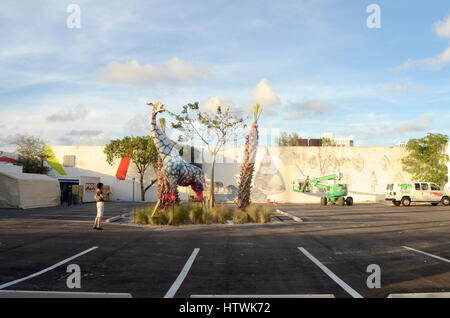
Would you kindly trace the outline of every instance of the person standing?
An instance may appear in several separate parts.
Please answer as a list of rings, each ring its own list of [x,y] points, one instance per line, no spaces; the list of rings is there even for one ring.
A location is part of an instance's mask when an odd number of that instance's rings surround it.
[[[101,218],[103,217],[104,213],[104,208],[105,200],[102,188],[103,188],[103,183],[98,183],[95,197],[97,208],[97,215],[95,219],[93,229],[102,230],[101,223]],[[107,193],[110,194],[110,192]]]

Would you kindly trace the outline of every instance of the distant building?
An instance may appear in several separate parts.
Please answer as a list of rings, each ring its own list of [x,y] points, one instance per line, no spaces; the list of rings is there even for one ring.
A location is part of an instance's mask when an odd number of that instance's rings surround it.
[[[406,147],[407,146],[407,142],[403,141],[398,141],[396,145],[398,147]]]
[[[299,138],[298,140],[297,138],[296,145],[298,147],[321,147],[322,145],[322,139],[311,139]]]
[[[309,145],[309,140],[310,139],[300,138],[296,140],[296,146],[299,147],[308,147]]]
[[[336,146],[341,147],[354,147],[354,137],[352,136],[347,137],[349,138],[335,138],[332,133],[326,133],[322,135],[323,140],[325,138],[330,140],[335,143],[336,143]]]

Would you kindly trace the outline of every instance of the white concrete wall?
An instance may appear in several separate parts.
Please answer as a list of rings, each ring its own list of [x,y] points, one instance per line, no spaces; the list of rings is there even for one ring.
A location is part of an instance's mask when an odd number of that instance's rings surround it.
[[[65,155],[75,155],[75,168],[63,167],[67,174],[65,177],[81,177],[85,176],[92,177],[100,177],[101,182],[111,186],[112,200],[132,200],[133,185],[132,178],[135,177],[136,181],[134,185],[135,191],[135,200],[141,200],[140,192],[139,175],[131,162],[126,181],[119,180],[115,177],[120,161],[117,159],[111,167],[106,161],[106,156],[103,152],[103,146],[51,146],[56,157],[61,164]],[[146,201],[156,201],[157,195],[156,184],[146,192]],[[151,180],[155,178],[155,173],[154,169],[150,168],[146,174],[144,179],[145,185],[149,184]],[[58,177],[62,177],[53,170],[51,176]]]
[[[403,171],[401,160],[405,154],[405,149],[400,147],[259,147],[255,167],[255,173],[252,197],[253,202],[264,202],[268,199],[277,202],[295,202],[299,203],[318,202],[321,194],[317,188],[313,194],[303,194],[292,192],[292,186],[293,180],[309,177],[316,177],[336,172],[342,172],[345,178],[340,182],[349,184],[350,194],[356,202],[371,201],[383,201],[386,184],[393,181],[398,182],[408,181],[412,178]],[[224,188],[232,186],[237,187],[243,153],[243,147],[226,149],[216,164],[215,181],[221,182]],[[203,151],[204,163],[203,167],[208,176],[210,167],[207,152]],[[223,198],[232,199],[234,195],[222,195]],[[203,157],[198,153],[197,158]]]
[[[342,172],[344,176],[342,183],[349,184],[350,194],[356,202],[384,200],[384,191],[387,183],[411,181],[411,177],[402,168],[401,160],[405,155],[405,148],[397,147],[259,147],[255,167],[255,174],[252,195],[253,202],[264,202],[268,199],[278,202],[318,203],[321,193],[317,191],[311,194],[300,194],[292,191],[293,180],[307,177],[315,177],[336,172]],[[113,199],[132,200],[132,177],[139,179],[135,169],[131,163],[126,181],[117,180],[115,176],[119,163],[118,159],[112,167],[106,163],[106,157],[101,146],[51,146],[60,163],[63,163],[63,155],[76,155],[76,168],[70,168],[64,167],[69,177],[92,176],[100,177],[103,183],[110,186],[113,193]],[[218,156],[215,171],[215,181],[222,183],[217,196],[217,200],[234,200],[244,151],[244,147],[229,147]],[[195,153],[195,162],[203,164],[203,168],[208,179],[210,172],[210,156],[204,148],[198,147]],[[146,201],[156,201],[156,183],[146,194]],[[155,176],[155,172],[151,168],[144,179],[147,185]],[[139,183],[135,182],[135,199],[140,200],[140,192]],[[179,188],[182,198],[186,198],[186,188]],[[190,160],[190,150],[185,150],[185,159]]]

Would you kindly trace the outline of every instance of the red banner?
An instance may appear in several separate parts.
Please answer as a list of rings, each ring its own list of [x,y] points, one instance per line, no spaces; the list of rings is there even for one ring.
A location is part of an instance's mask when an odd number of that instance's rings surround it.
[[[122,158],[117,171],[116,174],[116,178],[120,180],[125,180],[126,178],[126,177],[130,163],[130,158]]]
[[[13,163],[17,163],[17,161],[11,158],[5,156],[1,156],[3,157],[0,157],[0,162],[6,162]]]

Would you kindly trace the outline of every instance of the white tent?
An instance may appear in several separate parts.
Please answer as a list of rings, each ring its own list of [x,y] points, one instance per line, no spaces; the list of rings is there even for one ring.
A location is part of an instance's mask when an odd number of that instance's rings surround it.
[[[45,175],[24,173],[4,172],[0,172],[0,208],[20,208],[24,209],[42,207],[56,206],[60,205],[60,188],[58,180],[52,178]]]

